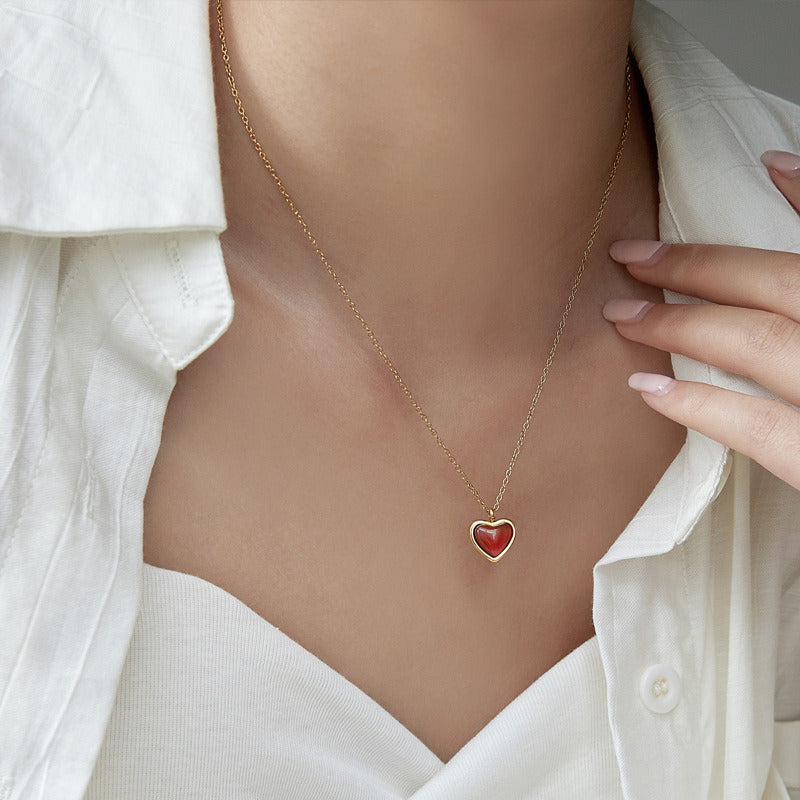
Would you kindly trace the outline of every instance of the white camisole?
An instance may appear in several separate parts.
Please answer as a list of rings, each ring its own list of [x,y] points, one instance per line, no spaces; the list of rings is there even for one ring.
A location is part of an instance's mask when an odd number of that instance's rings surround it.
[[[566,797],[623,800],[620,779],[608,722],[604,676],[596,636],[584,643],[530,685],[445,763],[366,693],[229,593],[200,578],[144,564],[142,603],[115,703],[85,800],[377,800],[407,798],[418,800],[562,800]]]

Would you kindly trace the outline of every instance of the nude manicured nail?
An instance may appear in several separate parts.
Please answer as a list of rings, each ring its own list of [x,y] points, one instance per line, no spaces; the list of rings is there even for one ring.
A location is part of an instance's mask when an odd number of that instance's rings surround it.
[[[638,321],[643,318],[649,309],[653,307],[654,303],[647,301],[632,299],[613,299],[606,302],[602,310],[603,315],[606,320],[613,322],[633,322]]]
[[[790,152],[774,150],[768,150],[762,154],[760,158],[763,164],[769,168],[773,169],[785,177],[792,179],[796,178],[800,179],[800,156]]]
[[[663,395],[669,392],[675,385],[677,381],[674,379],[664,375],[649,373],[633,373],[628,380],[628,385],[633,389],[650,393],[656,395]]]
[[[631,240],[619,240],[612,243],[609,249],[609,254],[612,259],[621,263],[653,264],[657,262],[670,244],[658,241],[629,239]]]

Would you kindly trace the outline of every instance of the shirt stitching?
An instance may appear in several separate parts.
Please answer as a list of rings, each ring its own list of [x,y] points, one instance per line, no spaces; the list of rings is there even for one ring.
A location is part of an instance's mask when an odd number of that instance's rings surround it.
[[[187,275],[182,262],[179,243],[176,238],[170,238],[165,243],[165,249],[168,255],[174,278],[179,288],[180,299],[184,307],[195,307],[199,304],[196,296],[193,292],[189,283]]]
[[[156,342],[162,354],[174,368],[175,363],[154,327],[139,299],[138,295],[135,290],[130,280],[125,259],[118,247],[114,236],[106,237],[121,276],[130,297],[140,317]]]
[[[215,280],[213,284],[213,291],[218,295],[228,292],[229,283],[221,247],[220,239],[217,233],[210,234],[215,253],[218,258],[218,264],[222,267],[221,271],[217,270],[215,276]],[[186,364],[191,361],[200,353],[204,352],[208,347],[210,342],[216,341],[221,334],[229,326],[229,321],[226,314],[209,333],[198,345],[189,352],[184,354],[183,360]]]

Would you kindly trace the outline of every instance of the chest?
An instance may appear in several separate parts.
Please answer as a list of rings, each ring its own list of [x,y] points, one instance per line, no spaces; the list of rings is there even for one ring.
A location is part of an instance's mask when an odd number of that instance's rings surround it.
[[[387,372],[388,380],[357,362],[337,364],[317,346],[258,337],[256,319],[242,312],[221,341],[180,373],[165,414],[162,440],[144,503],[144,558],[151,565],[197,575],[229,592],[368,694],[445,761],[537,678],[592,635],[592,569],[637,510],[679,450],[686,430],[649,409],[624,383],[631,370],[623,357],[630,343],[618,341],[612,328],[594,353],[571,354],[565,341],[564,370],[553,372],[546,385],[552,401],[541,400],[498,513],[516,523],[517,538],[503,559],[493,564],[476,552],[469,538],[469,525],[485,514]],[[530,402],[524,378],[481,412],[461,421],[453,408],[441,411],[441,432],[467,474],[491,506]],[[636,367],[670,374],[669,355],[650,349]],[[585,373],[589,363],[618,372],[595,382]]]

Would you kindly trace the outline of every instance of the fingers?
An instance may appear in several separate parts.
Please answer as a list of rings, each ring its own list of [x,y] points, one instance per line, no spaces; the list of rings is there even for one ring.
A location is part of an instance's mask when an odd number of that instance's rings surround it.
[[[723,245],[687,244],[670,244],[646,259],[640,260],[647,243],[641,240],[625,240],[613,243],[609,251],[613,259],[625,264],[629,271],[637,280],[673,290],[682,294],[706,299],[716,303],[775,312],[800,322],[800,255],[789,252]],[[651,248],[660,244],[653,242]]]
[[[800,407],[800,324],[784,316],[765,311],[730,307],[721,305],[656,304],[640,311],[635,321],[625,321],[625,310],[643,301],[614,299],[603,308],[604,318],[616,323],[618,332],[626,338],[669,352],[684,354],[689,357],[753,379],[775,394]]]
[[[647,387],[656,391],[642,391],[642,397],[653,409],[678,422],[746,455],[795,488],[800,489],[800,414],[779,401],[755,397],[724,389],[704,383],[676,380],[663,376],[653,376],[648,373],[637,373],[629,379],[634,388]]]
[[[796,211],[800,212],[800,156],[785,151],[769,150],[761,155],[761,161],[768,168],[770,176],[775,184]]]
[[[800,411],[792,406],[800,406],[800,255],[795,253],[724,245],[672,244],[641,240],[614,241],[608,253],[640,281],[711,302],[688,304],[655,304],[631,297],[608,300],[602,312],[626,338],[752,378],[780,399],[755,397],[704,383],[685,381],[648,373],[634,373],[628,382],[654,410],[748,456],[791,485],[800,490]],[[800,156],[782,151],[766,151],[761,158],[775,184],[795,210],[800,214]]]

